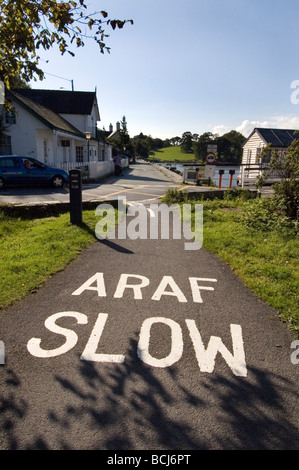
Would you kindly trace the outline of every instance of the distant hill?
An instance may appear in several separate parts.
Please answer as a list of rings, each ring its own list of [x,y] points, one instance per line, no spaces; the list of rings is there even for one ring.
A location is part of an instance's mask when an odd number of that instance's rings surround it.
[[[156,151],[154,155],[150,155],[149,158],[151,160],[158,160],[162,162],[174,162],[175,160],[181,162],[191,162],[195,160],[194,154],[186,153],[182,152],[180,147],[178,146],[169,146],[171,147],[166,147]]]

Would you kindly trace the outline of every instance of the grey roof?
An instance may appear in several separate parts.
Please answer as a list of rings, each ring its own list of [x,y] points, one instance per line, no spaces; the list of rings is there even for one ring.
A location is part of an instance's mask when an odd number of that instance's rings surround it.
[[[13,91],[24,97],[28,98],[38,104],[52,110],[54,112],[60,114],[79,114],[87,115],[91,114],[92,109],[94,102],[96,99],[96,92],[91,92],[73,91],[57,90],[29,89],[23,88],[25,89],[14,89]]]
[[[267,144],[271,144],[273,148],[274,147],[289,147],[294,140],[299,140],[299,135],[298,130],[282,129],[260,128],[255,128],[247,140],[253,135],[253,133],[257,131]]]
[[[46,107],[30,99],[22,94],[20,94],[15,91],[10,90],[8,93],[14,99],[26,108],[30,112],[43,122],[49,127],[53,129],[57,129],[65,132],[77,135],[77,136],[85,138],[85,135],[79,130],[58,114]]]

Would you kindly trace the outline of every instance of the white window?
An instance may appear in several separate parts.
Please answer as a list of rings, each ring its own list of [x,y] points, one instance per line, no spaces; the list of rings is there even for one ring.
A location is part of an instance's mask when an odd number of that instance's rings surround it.
[[[6,109],[5,116],[5,121],[7,125],[17,124],[16,123],[16,114],[15,109],[11,108],[13,109],[7,110]]]
[[[76,146],[76,162],[79,163],[83,163],[83,146]]]
[[[257,148],[256,153],[256,159],[255,163],[258,164],[260,163],[260,157],[262,149],[261,148]]]
[[[245,163],[250,164],[251,160],[252,150],[248,150],[247,153],[247,162]]]

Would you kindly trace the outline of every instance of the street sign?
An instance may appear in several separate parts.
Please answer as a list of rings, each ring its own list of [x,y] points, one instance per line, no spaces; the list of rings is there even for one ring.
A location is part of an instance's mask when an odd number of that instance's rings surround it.
[[[216,161],[216,157],[215,153],[210,152],[210,153],[207,154],[206,159],[207,163],[214,163]]]
[[[215,165],[205,165],[205,176],[206,178],[210,178],[214,177],[215,173]]]
[[[200,178],[204,176],[204,166],[200,166],[197,172],[196,168],[192,168],[184,167],[183,177],[183,181],[186,182],[195,182],[198,180],[198,176]]]
[[[207,147],[207,152],[210,153],[216,153],[217,151],[218,146],[215,144],[208,144]]]

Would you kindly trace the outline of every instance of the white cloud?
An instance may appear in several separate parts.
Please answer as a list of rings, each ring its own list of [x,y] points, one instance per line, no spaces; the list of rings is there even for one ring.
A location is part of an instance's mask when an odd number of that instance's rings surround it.
[[[242,134],[246,137],[248,137],[251,132],[252,132],[254,128],[259,127],[263,128],[276,127],[269,121],[254,121],[244,120],[240,126],[236,127],[236,131],[241,133]]]
[[[219,126],[214,126],[213,130],[212,128],[212,133],[215,134],[219,135],[220,136],[230,131],[231,129],[224,125],[217,125]]]
[[[254,121],[244,120],[240,126],[236,127],[236,131],[240,132],[247,138],[254,128],[258,127],[263,128],[286,129],[299,129],[299,116],[275,116],[270,118],[270,120],[266,121]]]
[[[276,124],[276,128],[281,129],[299,129],[299,116],[277,116],[274,118],[273,119]]]

